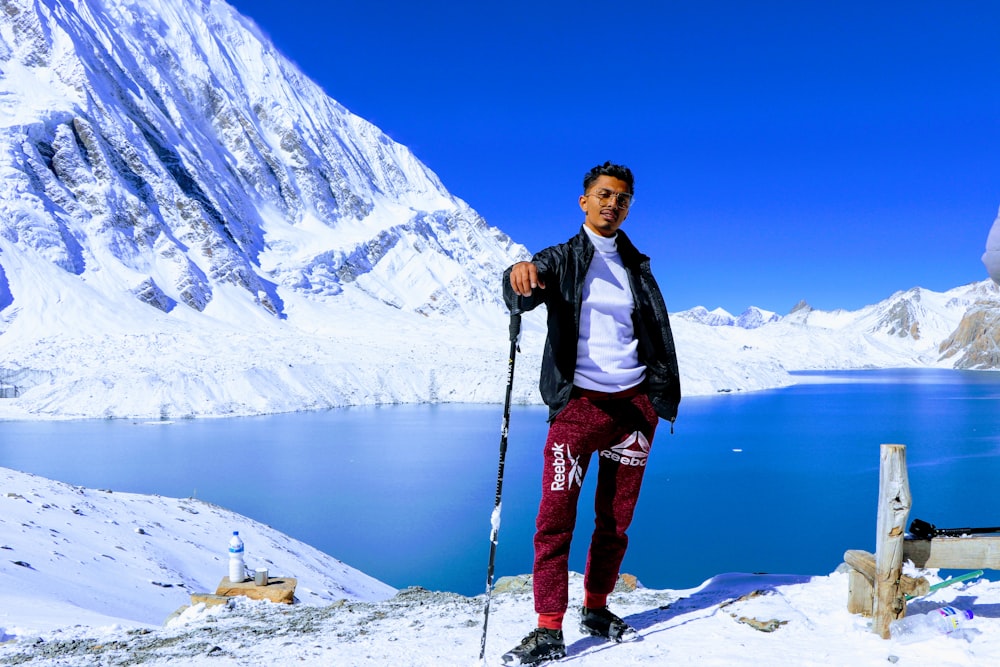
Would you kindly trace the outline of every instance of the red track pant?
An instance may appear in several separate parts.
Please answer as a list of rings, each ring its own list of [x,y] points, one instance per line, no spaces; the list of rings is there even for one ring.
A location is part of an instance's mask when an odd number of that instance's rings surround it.
[[[559,625],[568,605],[568,562],[581,486],[593,453],[598,452],[598,476],[595,497],[595,525],[587,558],[584,586],[589,599],[603,600],[613,591],[628,542],[626,532],[631,522],[658,418],[647,396],[643,393],[625,398],[591,398],[574,396],[551,424],[545,445],[542,495],[536,522],[533,580],[535,611]]]

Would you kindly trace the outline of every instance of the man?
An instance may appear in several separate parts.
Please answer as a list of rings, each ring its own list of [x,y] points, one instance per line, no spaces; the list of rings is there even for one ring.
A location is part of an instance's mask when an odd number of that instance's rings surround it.
[[[515,264],[504,273],[504,298],[511,312],[524,312],[544,303],[547,308],[547,329],[539,386],[549,410],[550,425],[544,452],[543,489],[536,524],[533,582],[537,628],[502,658],[506,664],[531,665],[566,656],[561,624],[568,607],[568,561],[580,488],[594,451],[599,453],[595,505],[596,517],[586,565],[583,604],[579,624],[581,632],[618,641],[635,637],[636,631],[607,608],[607,599],[616,583],[628,540],[627,535],[658,418],[675,421],[680,395],[678,368],[667,310],[649,265],[649,258],[638,251],[619,228],[629,214],[635,183],[629,168],[607,162],[587,172],[579,202],[585,218],[581,231],[567,242],[544,249],[527,261]]]

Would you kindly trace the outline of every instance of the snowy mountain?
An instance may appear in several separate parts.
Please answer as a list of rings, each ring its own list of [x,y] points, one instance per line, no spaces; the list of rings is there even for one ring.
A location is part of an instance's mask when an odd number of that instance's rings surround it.
[[[0,418],[127,417],[185,417],[273,413],[370,403],[503,401],[506,368],[507,319],[496,282],[503,269],[529,253],[452,194],[411,152],[338,104],[274,49],[254,25],[220,0],[6,0],[0,13],[0,377]],[[804,306],[783,317],[752,307],[736,318],[721,310],[678,313],[674,323],[686,395],[781,386],[793,382],[788,370],[922,365],[996,368],[996,327],[991,319],[962,319],[998,299],[991,282],[940,293],[914,289],[855,313],[823,313]],[[514,399],[536,404],[543,314],[526,315]]]
[[[771,311],[766,311],[754,306],[748,307],[740,316],[735,317],[720,307],[709,312],[704,306],[699,306],[679,313],[678,316],[694,322],[711,326],[733,326],[745,329],[757,328],[771,322],[778,322],[782,317]]]
[[[483,305],[498,306],[494,275],[521,249],[456,198],[409,151],[333,101],[269,45],[253,26],[222,1],[170,0],[90,0],[72,3],[24,0],[5,3],[2,27],[4,184],[1,234],[9,246],[2,251],[47,261],[100,292],[126,296],[167,314],[182,305],[195,312],[210,312],[213,301],[224,300],[283,319],[291,315],[285,294],[319,297],[337,295],[350,288],[407,312],[475,317]],[[8,298],[16,308],[20,305],[16,283]]]
[[[675,318],[683,318],[691,321],[709,326],[734,326],[736,318],[722,308],[717,308],[711,311],[703,306],[698,306],[694,308],[676,313]]]
[[[464,359],[478,356],[461,346],[473,337],[440,332],[476,325],[504,331],[505,318],[496,283],[502,269],[528,253],[447,190],[408,150],[335,102],[280,54],[249,21],[219,0],[10,0],[0,14],[0,164],[0,376],[5,393],[28,397],[37,413],[71,396],[93,395],[97,405],[66,409],[71,414],[119,415],[150,412],[150,401],[114,395],[152,391],[157,412],[176,414],[244,413],[349,403],[361,394],[385,401],[447,399],[460,383],[441,363],[438,378],[399,345],[409,339],[428,340]],[[398,391],[365,365],[377,360],[398,364],[410,388]],[[362,367],[340,368],[357,357]],[[170,395],[182,386],[188,397]]]
[[[752,306],[746,310],[736,319],[735,326],[746,329],[750,329],[757,328],[771,322],[775,322],[779,320],[780,316],[773,312],[763,310],[754,306]]]
[[[672,319],[681,367],[684,390],[688,395],[757,389],[791,384],[795,380],[787,371],[912,367],[980,369],[1000,369],[1000,324],[995,313],[1000,313],[1000,287],[989,279],[940,293],[920,288],[898,292],[883,301],[855,311],[819,311],[801,302],[788,314],[748,330],[735,325],[710,325],[699,321],[706,309],[678,312]]]

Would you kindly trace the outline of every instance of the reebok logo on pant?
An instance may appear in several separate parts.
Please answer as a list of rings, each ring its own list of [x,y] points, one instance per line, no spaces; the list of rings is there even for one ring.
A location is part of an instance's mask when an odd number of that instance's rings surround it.
[[[573,457],[564,444],[552,443],[552,462],[554,477],[550,485],[550,491],[563,491],[572,487],[575,482],[578,487],[582,484],[582,471],[579,466],[579,457]]]
[[[610,459],[626,466],[646,466],[650,445],[645,436],[637,430],[620,443],[600,452],[601,457]]]

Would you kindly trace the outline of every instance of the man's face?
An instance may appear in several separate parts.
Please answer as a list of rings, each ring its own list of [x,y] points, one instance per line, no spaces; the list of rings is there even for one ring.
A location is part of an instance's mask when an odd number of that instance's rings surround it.
[[[628,214],[628,205],[619,201],[621,194],[629,195],[629,188],[626,182],[608,175],[600,175],[591,185],[585,194],[580,196],[579,202],[581,208],[585,214],[585,225],[596,233],[609,238],[614,235]],[[629,203],[632,198],[628,196]]]

